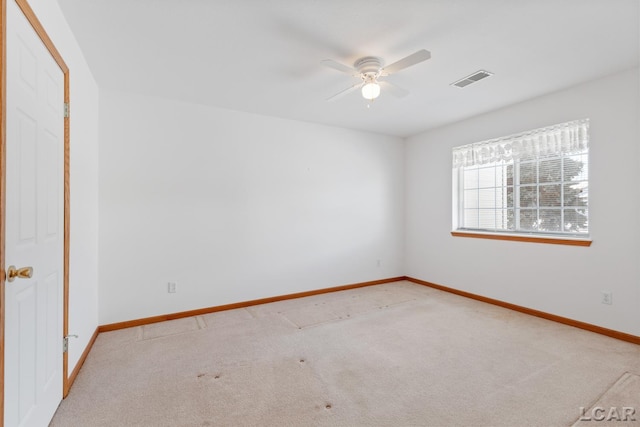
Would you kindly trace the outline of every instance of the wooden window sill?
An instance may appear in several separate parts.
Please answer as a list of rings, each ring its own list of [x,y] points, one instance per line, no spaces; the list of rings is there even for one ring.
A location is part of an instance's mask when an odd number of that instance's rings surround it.
[[[451,235],[455,237],[465,237],[487,239],[538,243],[553,244],[577,246],[591,246],[592,240],[585,238],[576,238],[560,237],[546,236],[524,235],[506,234],[463,231],[451,231]]]

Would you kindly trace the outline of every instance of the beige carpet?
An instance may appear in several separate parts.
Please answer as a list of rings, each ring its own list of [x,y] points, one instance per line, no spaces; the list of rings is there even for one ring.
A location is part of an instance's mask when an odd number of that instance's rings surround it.
[[[635,420],[640,419],[640,395],[635,379],[640,373],[640,346],[624,342],[406,282],[388,284],[251,307],[100,334],[67,399],[61,405],[51,426],[538,426],[605,425],[594,421],[580,421],[581,416],[597,405],[636,407]],[[617,422],[618,426],[638,425],[629,421]]]

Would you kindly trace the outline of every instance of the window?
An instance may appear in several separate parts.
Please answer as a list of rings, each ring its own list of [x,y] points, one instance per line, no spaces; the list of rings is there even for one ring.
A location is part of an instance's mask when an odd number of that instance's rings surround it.
[[[588,237],[588,118],[543,128],[515,135],[453,148],[453,170],[454,230],[497,233],[584,237]]]

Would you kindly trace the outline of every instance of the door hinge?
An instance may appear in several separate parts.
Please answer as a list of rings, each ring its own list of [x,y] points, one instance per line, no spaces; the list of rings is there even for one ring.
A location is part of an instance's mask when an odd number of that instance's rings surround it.
[[[69,118],[70,114],[69,105],[69,103],[64,103],[64,116],[65,118]]]
[[[68,351],[69,338],[71,337],[78,338],[78,335],[68,335],[64,337],[63,338],[63,353],[67,353]]]

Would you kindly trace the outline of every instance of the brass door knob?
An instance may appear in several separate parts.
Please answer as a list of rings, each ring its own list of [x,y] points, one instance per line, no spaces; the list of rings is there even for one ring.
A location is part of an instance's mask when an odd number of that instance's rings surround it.
[[[18,269],[12,265],[8,267],[7,274],[7,282],[13,282],[17,278],[31,278],[33,274],[33,268],[29,266]]]

